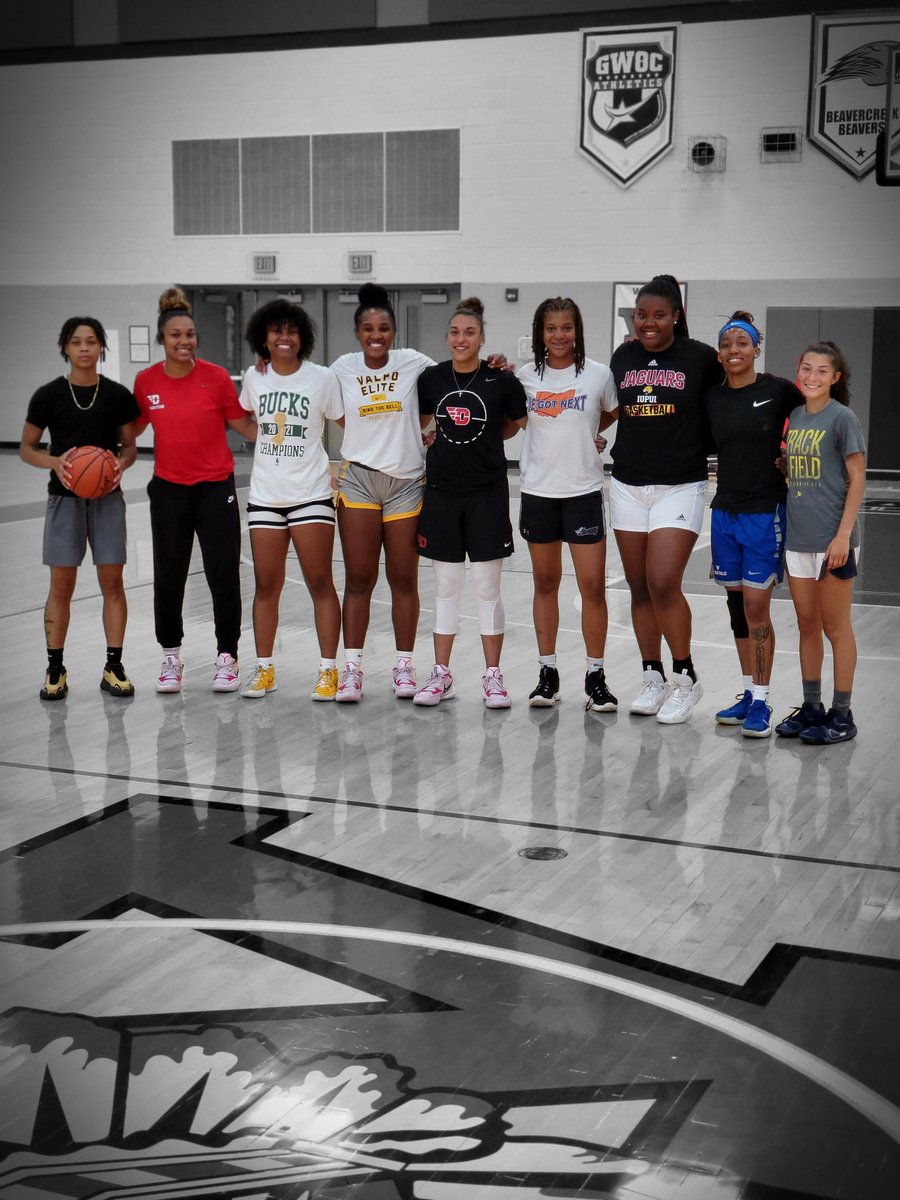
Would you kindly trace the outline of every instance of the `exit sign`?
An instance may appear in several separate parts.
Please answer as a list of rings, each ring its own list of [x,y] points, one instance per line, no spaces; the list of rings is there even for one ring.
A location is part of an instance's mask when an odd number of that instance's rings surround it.
[[[374,255],[371,253],[356,253],[352,252],[348,254],[348,268],[351,275],[372,275],[374,267]]]

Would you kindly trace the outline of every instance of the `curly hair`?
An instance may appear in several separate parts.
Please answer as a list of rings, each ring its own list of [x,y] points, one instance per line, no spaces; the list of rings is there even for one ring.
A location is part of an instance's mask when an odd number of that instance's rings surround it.
[[[104,327],[98,319],[90,316],[75,316],[69,318],[64,322],[58,338],[58,346],[62,357],[67,360],[66,346],[77,328],[82,325],[90,327],[100,343],[104,355],[108,348],[107,337]]]
[[[251,350],[258,356],[267,362],[271,359],[267,343],[268,333],[273,330],[279,331],[286,328],[296,328],[300,338],[300,348],[298,354],[298,363],[310,357],[315,346],[317,332],[315,323],[309,315],[301,306],[279,298],[262,306],[253,313],[246,326],[245,339]]]
[[[544,323],[547,314],[553,312],[571,312],[575,329],[574,361],[577,375],[584,367],[586,354],[585,353],[583,321],[579,307],[571,298],[558,297],[545,299],[535,311],[532,327],[532,349],[535,365],[541,377],[543,374],[547,352],[544,342]]]
[[[192,307],[184,291],[179,287],[175,286],[166,290],[160,295],[158,303],[158,315],[156,340],[158,344],[163,344],[163,329],[167,322],[174,317],[181,316],[192,318]]]
[[[808,345],[801,354],[797,364],[808,354],[815,354],[824,356],[829,358],[835,371],[839,373],[839,378],[831,384],[830,397],[845,406],[849,406],[850,395],[849,388],[851,374],[848,362],[843,351],[832,341],[824,340]]]

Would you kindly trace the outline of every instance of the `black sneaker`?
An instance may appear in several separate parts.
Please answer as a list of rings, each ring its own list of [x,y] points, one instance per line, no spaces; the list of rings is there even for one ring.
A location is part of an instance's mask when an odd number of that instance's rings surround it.
[[[858,731],[853,719],[852,711],[848,710],[846,716],[832,707],[821,722],[800,731],[799,737],[804,743],[816,745],[827,745],[850,740],[856,736]]]
[[[826,711],[822,703],[805,702],[798,708],[794,708],[775,728],[775,734],[781,737],[792,738],[798,737],[802,730],[821,724],[826,719]]]
[[[44,700],[53,701],[64,699],[68,693],[67,676],[65,668],[52,667],[47,669],[44,684],[40,690],[40,698]]]
[[[611,712],[617,710],[618,700],[610,691],[606,683],[604,670],[600,668],[586,673],[585,682],[586,703],[585,707],[587,711]]]
[[[100,682],[100,689],[113,696],[120,697],[132,697],[135,691],[133,684],[127,675],[121,663],[106,664]]]
[[[542,665],[540,669],[539,681],[536,687],[529,696],[529,707],[551,707],[560,700],[559,681],[559,674],[557,668]]]

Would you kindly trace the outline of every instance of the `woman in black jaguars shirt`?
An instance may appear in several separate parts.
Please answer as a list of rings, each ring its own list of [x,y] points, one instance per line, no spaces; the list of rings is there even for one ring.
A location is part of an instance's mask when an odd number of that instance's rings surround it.
[[[684,571],[702,525],[708,480],[709,435],[704,404],[705,393],[723,377],[715,349],[689,338],[679,284],[672,276],[662,274],[643,286],[637,294],[633,319],[635,339],[617,347],[610,362],[619,402],[610,496],[610,519],[631,593],[632,622],[643,662],[644,688],[629,709],[634,714],[653,715],[664,724],[686,722],[702,693],[691,658],[691,611],[681,587]],[[667,681],[661,659],[661,644],[664,636],[673,658],[673,681]]]

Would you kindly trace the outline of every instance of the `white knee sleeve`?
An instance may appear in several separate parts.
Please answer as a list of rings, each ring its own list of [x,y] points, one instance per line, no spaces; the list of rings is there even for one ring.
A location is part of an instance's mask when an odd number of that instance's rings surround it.
[[[476,562],[471,564],[472,581],[477,603],[480,631],[481,635],[495,635],[505,633],[505,614],[500,593],[502,558],[485,562]]]
[[[432,560],[435,582],[435,611],[433,633],[454,636],[457,631],[461,596],[465,578],[465,562],[447,562]]]

